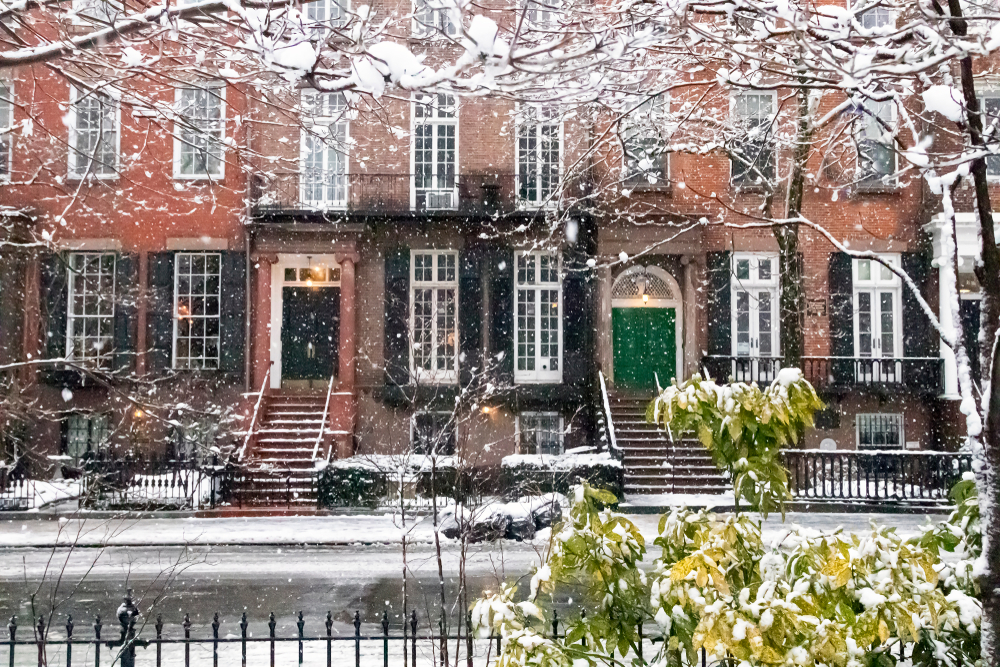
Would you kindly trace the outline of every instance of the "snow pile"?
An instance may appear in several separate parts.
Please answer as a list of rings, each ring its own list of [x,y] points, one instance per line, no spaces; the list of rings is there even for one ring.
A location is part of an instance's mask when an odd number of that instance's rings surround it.
[[[386,473],[395,473],[412,474],[422,472],[431,472],[435,467],[437,471],[448,470],[453,470],[457,468],[457,458],[453,456],[435,456],[415,454],[404,454],[402,455],[375,455],[355,456],[348,458],[335,460],[331,463],[317,462],[316,466],[317,470],[322,470],[328,466],[341,469],[358,469]]]
[[[78,480],[62,480],[46,481],[29,479],[12,482],[6,489],[0,491],[0,509],[10,509],[38,511],[48,506],[59,502],[79,499],[83,494],[83,486]]]
[[[528,467],[553,471],[566,472],[585,467],[602,466],[621,467],[622,463],[612,457],[609,452],[594,452],[592,447],[583,447],[570,450],[561,455],[548,455],[544,454],[530,455],[510,455],[502,459],[502,467],[510,468]]]

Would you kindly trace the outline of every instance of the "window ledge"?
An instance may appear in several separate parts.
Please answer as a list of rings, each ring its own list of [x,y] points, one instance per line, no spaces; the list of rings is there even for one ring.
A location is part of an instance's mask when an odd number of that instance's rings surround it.
[[[630,190],[632,194],[657,194],[665,196],[671,196],[673,188],[671,184],[667,183],[659,184],[652,184],[648,183],[644,183],[626,184],[624,187]]]
[[[898,183],[879,183],[861,184],[856,184],[853,188],[852,194],[855,196],[878,195],[889,195],[898,194],[902,189]]]
[[[737,184],[733,183],[731,187],[734,194],[764,194],[767,190],[764,185],[752,184]]]

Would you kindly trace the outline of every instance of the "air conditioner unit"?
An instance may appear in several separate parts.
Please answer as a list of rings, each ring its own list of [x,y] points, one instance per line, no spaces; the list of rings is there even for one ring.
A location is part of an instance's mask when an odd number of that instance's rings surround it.
[[[445,210],[454,208],[453,200],[454,194],[453,190],[450,189],[446,190],[430,190],[426,192],[426,210]]]

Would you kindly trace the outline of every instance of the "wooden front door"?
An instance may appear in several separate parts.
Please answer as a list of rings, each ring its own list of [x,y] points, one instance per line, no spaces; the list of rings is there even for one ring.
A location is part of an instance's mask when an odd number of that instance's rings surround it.
[[[676,313],[674,308],[612,308],[614,359],[614,377],[615,385],[622,388],[641,389],[655,389],[657,377],[661,386],[666,387],[677,374],[676,365],[677,354],[676,339]]]
[[[339,326],[340,288],[327,286],[319,287],[298,286],[282,288],[282,322],[281,339],[282,343],[281,360],[282,380],[312,380],[327,379],[337,371],[339,345]]]

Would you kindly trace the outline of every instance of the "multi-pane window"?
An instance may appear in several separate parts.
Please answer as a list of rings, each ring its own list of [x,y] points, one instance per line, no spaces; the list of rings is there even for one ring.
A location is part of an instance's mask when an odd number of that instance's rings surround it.
[[[73,0],[72,6],[77,22],[81,21],[105,24],[113,22],[119,18],[123,8],[123,3],[119,0]]]
[[[69,416],[65,423],[65,454],[77,461],[91,457],[106,449],[110,439],[109,415],[105,414],[75,414]]]
[[[525,4],[525,18],[529,25],[535,28],[554,28],[558,26],[558,20],[560,8],[560,4],[559,0],[527,0]]]
[[[69,174],[74,177],[95,176],[114,176],[117,170],[118,134],[118,104],[109,95],[74,88],[71,109]]]
[[[4,81],[0,80],[0,181],[7,180],[10,176],[12,153],[13,103],[11,87]]]
[[[863,11],[859,14],[857,19],[862,28],[868,30],[876,28],[881,28],[894,25],[895,18],[891,8],[875,4],[877,5]]]
[[[516,353],[515,380],[521,382],[559,382],[561,378],[562,327],[561,308],[561,280],[558,256],[550,253],[524,253],[517,256],[515,299],[516,327]]]
[[[992,178],[1000,177],[1000,92],[991,92],[980,95],[981,104],[983,112],[982,121],[987,146],[995,153],[986,158],[988,176]]]
[[[531,106],[525,110],[525,120],[519,124],[517,149],[519,196],[521,201],[528,204],[540,205],[556,202],[560,165],[560,133],[561,128],[556,109],[550,106],[540,107]]]
[[[224,88],[220,85],[204,85],[179,88],[177,94],[177,118],[175,122],[175,145],[174,164],[175,176],[196,178],[221,177],[223,172],[224,104]]]
[[[457,253],[437,251],[411,251],[411,317],[413,337],[411,352],[412,371],[415,379],[439,382],[453,382],[457,380],[458,346],[458,280]]]
[[[857,428],[857,437],[858,449],[901,449],[903,445],[903,416],[899,414],[875,413],[877,414],[858,414],[856,418]]]
[[[309,24],[319,27],[326,26],[336,27],[345,24],[345,13],[346,0],[342,3],[335,0],[317,0],[305,4],[305,8],[306,18]]]
[[[779,281],[777,256],[735,254],[733,258],[733,268],[731,280],[733,311],[732,336],[732,354],[737,357],[768,358],[778,356],[779,351],[778,336],[778,295]]]
[[[441,93],[419,98],[415,104],[414,115],[414,172],[415,202],[417,210],[447,210],[457,207],[456,175],[457,149],[457,110],[455,96]]]
[[[456,432],[454,414],[447,412],[421,412],[413,415],[411,422],[411,446],[413,453],[427,455],[435,454],[444,455],[451,455],[455,453]]]
[[[175,258],[174,341],[174,369],[218,369],[220,360],[221,253],[176,253]]]
[[[775,152],[772,132],[775,110],[775,98],[772,92],[744,92],[734,96],[735,126],[736,139],[732,142],[731,153],[731,177],[733,185],[744,186],[761,184],[774,179],[775,173]]]
[[[901,356],[900,288],[901,282],[898,276],[885,265],[870,259],[855,259],[853,263],[855,348],[857,356],[861,358],[857,365],[858,380],[881,382],[897,382],[901,380],[901,369],[895,358]],[[899,256],[884,256],[884,261],[898,268]]]
[[[668,142],[666,119],[669,108],[668,97],[663,93],[645,101],[622,121],[621,129],[626,182],[636,185],[661,185],[666,182],[668,175],[668,154],[666,150]]]
[[[430,35],[436,33],[443,33],[447,35],[456,35],[458,31],[456,23],[452,13],[457,5],[449,0],[414,0],[414,32],[418,35]]]
[[[521,412],[518,416],[518,427],[519,453],[530,455],[559,455],[563,453],[563,435],[562,418],[558,413],[546,412]]]
[[[116,255],[112,253],[83,252],[70,254],[68,258],[68,301],[66,338],[67,342],[66,355],[68,359],[100,368],[111,368],[114,343],[115,284]]]
[[[302,200],[305,205],[318,208],[335,208],[347,206],[347,153],[348,125],[346,100],[343,93],[305,92],[302,97],[303,120],[301,158],[301,190]]]
[[[861,184],[873,185],[886,183],[887,179],[895,172],[895,153],[892,140],[893,124],[893,102],[889,100],[876,100],[866,99],[861,106],[861,126],[858,138],[858,179]]]

